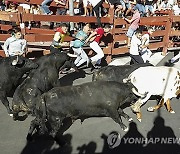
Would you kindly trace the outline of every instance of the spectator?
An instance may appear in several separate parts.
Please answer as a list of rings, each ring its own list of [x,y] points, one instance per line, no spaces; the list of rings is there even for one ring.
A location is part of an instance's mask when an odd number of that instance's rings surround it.
[[[22,38],[22,36],[21,29],[17,27],[13,29],[12,32],[12,36],[5,41],[4,46],[4,50],[6,57],[12,56],[21,55],[25,56],[27,44],[26,40]]]
[[[145,0],[136,0],[136,5],[133,7],[136,7],[139,11],[142,17],[145,16],[146,16],[145,4]]]
[[[83,47],[86,42],[86,38],[87,39],[89,40],[88,35],[90,31],[90,25],[88,24],[86,24],[83,28],[82,30],[78,31],[77,35],[76,33],[76,37],[75,41],[72,42],[72,48],[75,53],[77,56],[77,57],[74,63],[76,63],[74,64],[78,67],[84,63],[85,62],[87,62],[87,67],[89,64],[89,59],[87,55],[83,49],[82,47]]]
[[[178,16],[179,14],[180,16],[180,0],[177,0],[177,2],[175,2],[173,7],[174,15]]]
[[[133,8],[134,12],[132,19],[128,19],[124,17],[123,18],[124,20],[130,23],[130,26],[129,26],[127,34],[126,34],[128,38],[128,42],[127,45],[129,49],[130,45],[130,42],[133,35],[136,30],[139,26],[140,18],[140,14],[137,8],[138,7],[135,7]]]
[[[5,11],[5,5],[4,0],[0,0],[0,11]]]
[[[171,6],[168,2],[168,0],[164,0],[164,2],[163,0],[160,6],[160,9],[164,10],[169,9],[171,9]]]
[[[8,2],[7,0],[8,5],[7,3],[8,7],[5,11],[9,12],[13,12],[14,13],[18,12],[17,8],[18,4],[15,2]]]
[[[83,2],[84,14],[81,16],[88,16],[86,15],[92,16],[91,8],[90,10],[88,10],[87,6],[89,5],[91,7],[92,7],[92,6],[88,0],[83,0]]]
[[[65,7],[67,3],[67,0],[54,0],[57,6],[60,5],[57,9],[57,10],[56,14],[59,15],[66,15],[67,9]]]
[[[130,64],[144,63],[144,61],[140,55],[140,48],[141,42],[142,32],[138,29],[133,36],[131,42],[130,51],[130,55],[131,59]]]
[[[123,15],[126,16],[130,13],[132,8],[131,9],[131,5],[129,1],[130,0],[120,0],[120,2],[123,8],[122,11],[123,11]]]
[[[141,40],[142,43],[141,48],[142,46],[141,56],[146,64],[147,61],[148,63],[150,56],[151,58],[152,52],[149,50],[151,49],[148,49],[150,38],[150,37],[153,33],[153,29],[154,28],[150,27],[148,28],[148,32],[142,36],[142,42]]]
[[[32,4],[30,8],[30,13],[35,14],[41,14],[41,10],[39,5],[33,4]],[[28,29],[32,28],[31,27],[32,24],[32,27],[36,27],[40,28],[40,21],[29,21]]]
[[[105,28],[100,27],[95,29],[96,30],[92,32],[89,37],[89,40],[87,39],[86,41],[87,43],[90,39],[91,44],[90,42],[90,46],[96,53],[96,55],[90,58],[90,60],[92,64],[97,64],[95,65],[99,66],[101,62],[101,60],[104,56],[104,55],[103,51],[99,45],[100,41],[104,34],[104,33],[108,33],[109,32],[111,27],[109,26],[111,25],[107,24],[103,27]]]
[[[153,6],[154,6],[154,11],[157,11],[155,10],[160,11],[161,10],[161,6],[162,0],[156,0],[156,1]]]
[[[52,15],[53,13],[51,10],[50,12],[49,5],[53,0],[43,0],[41,4],[41,8],[44,14],[48,15]]]
[[[61,52],[62,50],[62,46],[64,46],[68,45],[67,42],[64,42],[64,38],[68,35],[69,35],[68,30],[68,25],[64,23],[63,22],[60,26],[60,27],[57,28],[55,33],[54,36],[53,40],[50,47],[50,52],[52,53],[57,52]]]
[[[146,0],[145,2],[145,6],[146,14],[147,16],[151,16],[149,15],[153,16],[154,12],[153,2],[155,1],[151,0]]]
[[[91,4],[93,8],[94,13],[95,11],[95,15],[97,19],[98,28],[99,27],[101,27],[100,12],[100,8],[102,8],[103,0],[88,0]]]

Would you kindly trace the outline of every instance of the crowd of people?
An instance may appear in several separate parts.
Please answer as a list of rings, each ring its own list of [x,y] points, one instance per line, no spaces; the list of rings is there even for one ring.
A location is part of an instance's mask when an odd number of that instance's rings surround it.
[[[77,57],[74,62],[77,67],[79,67],[86,62],[87,67],[91,65],[94,69],[101,64],[101,59],[105,56],[99,44],[103,35],[109,33],[112,26],[108,24],[102,25],[99,17],[108,16],[108,11],[102,7],[103,0],[93,1],[95,0],[83,0],[82,3],[84,5],[82,11],[80,11],[81,15],[86,16],[94,14],[97,18],[97,27],[93,30],[90,25],[91,24],[86,24],[79,30],[75,36],[75,40],[70,43],[64,42],[64,38],[68,35],[70,35],[68,26],[66,23],[62,23],[59,27],[55,29],[55,32],[50,49],[51,52],[62,52],[62,46],[70,46]],[[141,17],[146,16],[154,15],[154,10],[167,9],[173,9],[175,14],[178,15],[180,14],[180,0],[162,0],[164,1],[159,0],[155,1],[151,0],[136,0],[132,1],[128,0],[110,0],[105,3],[109,3],[110,8],[114,8],[116,18],[118,16],[120,16],[130,24],[130,25],[126,34],[128,38],[127,45],[128,46],[131,59],[131,64],[138,63],[144,63],[148,62],[152,52],[148,49],[150,36],[154,32],[152,27],[147,28],[147,33],[142,36],[142,32],[139,28],[139,22]],[[16,12],[18,5],[22,6],[27,13],[42,14],[51,15],[54,13],[50,10],[49,5],[53,0],[44,0],[40,6],[36,5],[22,4],[18,4],[15,2],[11,2],[0,0],[0,10],[7,11]],[[4,49],[6,56],[22,55],[26,53],[26,41],[22,37],[21,28],[15,28],[11,33],[11,37],[6,40],[4,44]],[[83,49],[83,45],[87,45],[97,54],[90,58]],[[65,6],[67,2],[66,0],[54,0],[57,5]],[[61,15],[68,13],[65,7],[60,7],[57,11]],[[28,24],[28,28],[32,23],[31,21]],[[92,10],[91,7],[87,7],[88,5],[92,5]],[[131,14],[131,18],[127,15]],[[175,61],[173,58],[171,62]],[[81,5],[81,2],[77,3]],[[104,12],[104,14],[101,13]]]

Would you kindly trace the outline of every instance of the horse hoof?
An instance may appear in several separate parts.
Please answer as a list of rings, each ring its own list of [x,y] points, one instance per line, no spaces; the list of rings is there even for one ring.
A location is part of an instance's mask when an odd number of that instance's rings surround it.
[[[155,110],[154,107],[149,107],[147,110],[147,111],[152,112],[156,111]]]

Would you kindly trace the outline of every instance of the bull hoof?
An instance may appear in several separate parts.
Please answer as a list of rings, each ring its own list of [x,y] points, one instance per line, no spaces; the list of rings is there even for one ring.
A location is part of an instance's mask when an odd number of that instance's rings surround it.
[[[155,110],[155,108],[153,107],[148,107],[147,111],[152,112],[156,111]]]
[[[131,122],[134,120],[131,118],[129,118],[128,121]]]
[[[142,119],[138,118],[136,119],[140,122],[142,122]]]
[[[122,130],[125,132],[126,132],[130,129],[127,127],[124,129]]]
[[[26,137],[26,140],[30,142],[34,139],[33,138],[29,133]]]
[[[170,113],[174,114],[176,112],[173,110],[171,110]]]
[[[9,114],[10,117],[14,117],[13,116],[12,112],[11,114]]]

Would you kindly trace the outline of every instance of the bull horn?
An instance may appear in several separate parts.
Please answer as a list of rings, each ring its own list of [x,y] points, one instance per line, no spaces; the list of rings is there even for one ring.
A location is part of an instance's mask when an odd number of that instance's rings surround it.
[[[74,58],[76,58],[78,56],[74,54],[67,53],[68,56]]]
[[[145,95],[144,94],[140,94],[135,88],[132,88],[132,92],[136,95],[141,97],[145,97]]]
[[[18,61],[18,55],[16,59],[12,61],[12,65],[14,66],[17,65]]]

